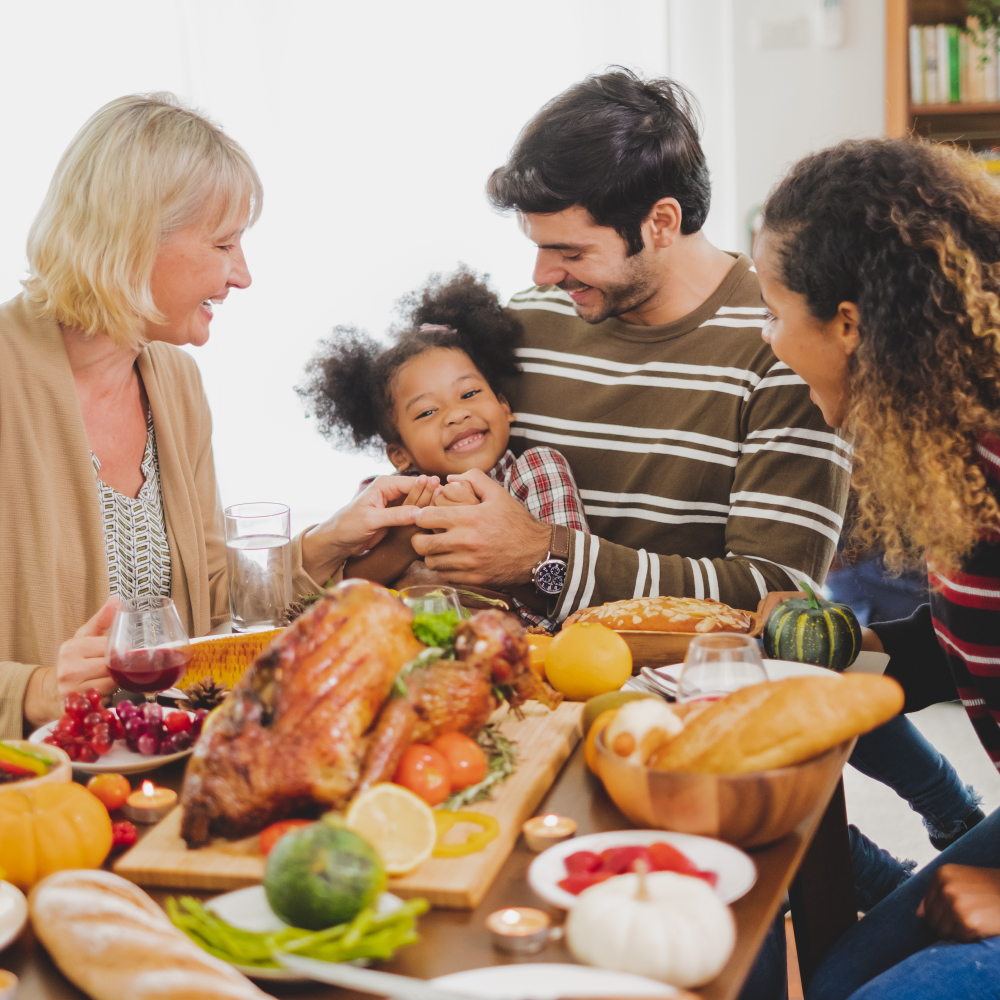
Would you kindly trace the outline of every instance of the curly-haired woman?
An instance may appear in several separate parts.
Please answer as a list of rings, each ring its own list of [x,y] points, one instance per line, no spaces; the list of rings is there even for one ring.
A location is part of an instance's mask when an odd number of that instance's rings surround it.
[[[891,657],[888,669],[907,690],[907,711],[960,696],[984,748],[1000,764],[1000,257],[1000,190],[971,161],[949,148],[904,139],[846,142],[800,161],[769,196],[755,256],[763,295],[771,314],[763,333],[777,356],[806,381],[828,424],[854,435],[860,543],[883,549],[891,569],[927,560],[931,602],[905,621],[878,625],[865,636],[868,648],[883,648]],[[879,904],[836,944],[809,986],[811,998],[995,997],[1000,979],[1000,817],[997,810]]]

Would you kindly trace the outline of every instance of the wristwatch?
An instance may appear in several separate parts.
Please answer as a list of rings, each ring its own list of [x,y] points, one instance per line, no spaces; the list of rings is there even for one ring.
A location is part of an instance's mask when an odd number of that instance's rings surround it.
[[[530,573],[535,586],[541,593],[552,596],[560,593],[564,586],[568,562],[569,548],[569,529],[564,525],[553,525],[548,552],[545,558],[535,565]]]

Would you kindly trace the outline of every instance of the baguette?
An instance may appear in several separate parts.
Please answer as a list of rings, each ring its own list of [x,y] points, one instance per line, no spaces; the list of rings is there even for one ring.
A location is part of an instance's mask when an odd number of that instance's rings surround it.
[[[567,618],[563,625],[598,622],[618,631],[647,631],[677,633],[703,633],[724,632],[748,633],[753,623],[751,616],[747,612],[735,609],[715,600],[677,597],[645,597],[606,603],[600,606],[580,610]]]
[[[64,975],[95,1000],[265,1000],[268,996],[232,967],[202,950],[171,923],[162,909],[142,890],[119,876],[100,870],[68,870],[53,874],[34,886],[28,898],[33,931]]]
[[[903,708],[904,694],[899,684],[891,678],[866,674],[851,674],[826,677],[798,677],[746,687],[716,702],[686,722],[684,731],[654,751],[648,765],[659,770],[734,775],[783,767],[805,761],[849,739],[870,731],[894,717]]]

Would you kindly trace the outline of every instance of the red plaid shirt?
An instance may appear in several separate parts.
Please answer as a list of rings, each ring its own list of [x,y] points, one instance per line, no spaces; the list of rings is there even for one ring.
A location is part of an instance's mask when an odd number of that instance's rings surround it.
[[[496,482],[502,486],[538,520],[551,524],[561,524],[578,531],[589,532],[584,505],[568,463],[561,453],[546,447],[535,447],[527,450],[518,459],[508,448],[488,474]],[[518,603],[519,615],[527,624],[541,626],[551,631],[558,631],[558,622],[537,614]],[[376,477],[372,476],[362,481],[359,491],[364,490]]]

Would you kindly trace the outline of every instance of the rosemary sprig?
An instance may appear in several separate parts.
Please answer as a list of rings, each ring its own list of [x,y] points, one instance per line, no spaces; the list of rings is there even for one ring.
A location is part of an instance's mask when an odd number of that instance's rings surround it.
[[[416,669],[426,669],[446,656],[447,651],[440,647],[431,646],[423,650],[415,657],[409,661],[402,667],[393,684],[392,692],[394,696],[407,697],[408,691],[405,682],[405,678]]]
[[[507,779],[515,770],[517,755],[517,744],[499,732],[493,724],[486,724],[478,735],[477,741],[488,758],[488,771],[483,781],[454,793],[442,803],[441,808],[449,811],[490,798],[493,789]]]

